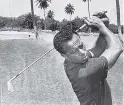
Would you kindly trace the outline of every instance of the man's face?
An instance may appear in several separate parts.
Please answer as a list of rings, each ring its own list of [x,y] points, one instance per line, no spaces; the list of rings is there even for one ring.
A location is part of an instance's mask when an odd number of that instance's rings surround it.
[[[64,43],[64,47],[66,54],[65,55],[66,57],[65,58],[72,62],[77,63],[84,63],[87,59],[87,55],[86,57],[87,53],[87,52],[82,42],[81,43],[81,39],[78,35],[74,34],[73,35],[73,36],[71,40],[67,42]]]

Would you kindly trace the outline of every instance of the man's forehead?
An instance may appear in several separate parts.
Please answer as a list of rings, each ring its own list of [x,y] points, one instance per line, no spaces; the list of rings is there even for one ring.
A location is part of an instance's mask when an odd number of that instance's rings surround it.
[[[73,34],[73,36],[71,40],[67,42],[68,43],[66,44],[71,46],[76,44],[76,43],[80,42],[80,36],[76,34]]]
[[[63,50],[64,48],[65,52],[67,52],[67,50],[71,50],[69,49],[73,47],[72,46],[78,45],[76,44],[80,42],[80,36],[79,36],[76,34],[74,34],[71,40],[67,41],[68,42],[63,43]]]

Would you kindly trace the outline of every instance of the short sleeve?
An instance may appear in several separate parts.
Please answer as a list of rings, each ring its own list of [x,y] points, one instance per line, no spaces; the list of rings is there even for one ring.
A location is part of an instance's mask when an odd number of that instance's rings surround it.
[[[80,68],[78,76],[79,78],[84,80],[84,79],[88,81],[86,82],[93,83],[101,81],[107,77],[108,62],[106,58],[103,56],[101,56],[97,58],[90,58],[88,62],[87,63],[85,68]]]
[[[93,52],[89,50],[88,50],[87,54],[89,58],[93,58],[94,56]]]

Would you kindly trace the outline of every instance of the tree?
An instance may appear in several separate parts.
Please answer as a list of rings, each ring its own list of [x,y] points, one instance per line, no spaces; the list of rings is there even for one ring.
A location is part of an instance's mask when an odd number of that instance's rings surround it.
[[[6,25],[4,20],[1,16],[0,18],[0,28],[2,28]]]
[[[26,14],[25,15],[25,19],[22,24],[22,26],[21,24],[22,28],[33,29],[34,28],[33,25],[33,21],[32,14],[30,13]]]
[[[74,13],[75,10],[73,5],[69,3],[69,5],[68,3],[66,7],[65,8],[65,12],[68,14],[70,14],[70,21],[71,23],[71,18],[73,13]]]
[[[116,6],[117,18],[118,31],[119,36],[121,41],[123,42],[123,37],[122,36],[121,29],[120,16],[120,9],[119,0],[116,0]]]
[[[23,28],[32,29],[34,28],[33,25],[33,20],[32,13],[29,13],[22,15],[17,18],[17,19],[19,23],[17,24],[21,24],[19,25]],[[35,15],[34,14],[34,19],[36,22],[37,24],[37,21],[41,20],[40,19],[40,17]]]
[[[36,36],[36,40],[38,38],[38,34],[37,30],[36,23],[34,16],[34,11],[33,4],[33,0],[31,0],[31,11],[32,15],[33,27],[35,31]]]
[[[44,30],[44,19],[39,19],[37,22],[37,28],[40,29]]]
[[[44,13],[45,26],[44,24],[45,27],[45,31],[46,29],[46,20],[45,9],[49,7],[49,2],[51,2],[51,0],[37,0],[37,4],[39,8],[43,9]]]
[[[72,14],[73,14],[75,10],[73,5],[69,3],[69,5],[68,3],[66,7],[65,8],[65,12],[68,14],[70,14],[70,18],[71,28],[72,30],[72,24],[71,20]]]
[[[75,22],[79,29],[84,23],[84,19],[83,18],[79,18],[78,16],[74,18],[73,22]]]
[[[92,0],[82,0],[85,2],[87,1],[88,5],[88,13],[90,19],[90,3],[88,3]],[[91,28],[88,28],[89,31],[87,32],[91,32]]]
[[[68,23],[68,20],[66,19],[64,19],[60,22],[58,22],[58,30],[60,31],[64,25]]]
[[[54,12],[50,10],[49,10],[47,14],[47,17],[51,19],[55,18],[54,17]]]
[[[50,24],[49,29],[50,30],[54,31],[57,30],[58,26],[57,22],[53,22],[55,23]]]
[[[78,28],[77,24],[74,22],[69,23],[71,22],[67,22],[66,25],[65,23],[61,29],[62,30],[68,30],[72,29],[72,31],[76,31]]]
[[[88,12],[90,18],[90,2],[89,4],[90,0],[82,0],[85,2],[87,1],[88,3]]]

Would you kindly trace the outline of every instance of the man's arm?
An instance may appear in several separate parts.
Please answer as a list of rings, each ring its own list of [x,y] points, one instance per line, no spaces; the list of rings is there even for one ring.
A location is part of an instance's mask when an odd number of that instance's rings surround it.
[[[102,35],[105,40],[107,44],[107,49],[106,47],[105,51],[100,55],[103,56],[107,59],[108,63],[108,69],[110,69],[115,63],[122,52],[122,46],[120,41],[118,37],[119,36],[114,35],[103,23],[99,18],[95,17],[91,18],[93,19],[88,19],[86,20],[88,25],[91,26],[97,26],[95,27],[99,28],[100,33],[102,33]]]
[[[100,57],[94,58],[89,59],[88,64],[87,62],[86,68],[81,68],[79,71],[79,72],[78,76],[79,80],[84,81],[82,80],[87,80],[87,82],[92,83],[93,80],[94,82],[94,83],[98,81],[98,82],[104,79],[105,77],[106,79],[107,74],[107,70],[111,68],[116,62],[118,58],[122,52],[122,47],[119,39],[118,36],[114,35],[103,23],[101,20],[96,17],[92,18],[94,19],[87,19],[90,21],[86,23],[90,25],[94,25],[98,27],[99,27],[100,32],[102,33],[103,37],[106,41],[107,45],[107,47],[103,53],[102,53]]]
[[[93,55],[94,59],[95,57],[99,57],[105,50],[107,45],[105,40],[102,34],[101,32],[95,44],[95,47],[91,49],[88,50],[92,52],[90,53],[93,53],[94,57]],[[99,18],[99,20],[100,18],[102,22],[103,22],[108,29],[109,25],[109,19],[106,14],[108,12],[106,11],[102,11],[100,12],[94,13],[93,16],[95,16]],[[93,29],[94,29],[94,28],[93,27]],[[97,27],[97,29],[98,29],[98,28]]]
[[[97,40],[94,48],[89,49],[89,52],[90,50],[93,54],[94,59],[96,57],[98,57],[105,51],[106,47],[106,42],[104,38],[102,37],[101,32]]]
[[[85,68],[80,68],[78,75],[78,78],[81,82],[86,83],[84,82],[88,83],[87,82],[91,84],[94,84],[99,82],[105,79],[107,76],[108,63],[105,57],[101,56],[103,57],[93,58],[91,58],[89,59]]]
[[[103,25],[100,30],[100,31],[103,35],[104,39],[105,39],[107,44],[107,49],[100,55],[103,56],[107,59],[108,63],[108,69],[110,69],[116,62],[122,52],[123,52],[121,43],[118,37],[119,36],[117,36],[114,34],[107,28]]]

